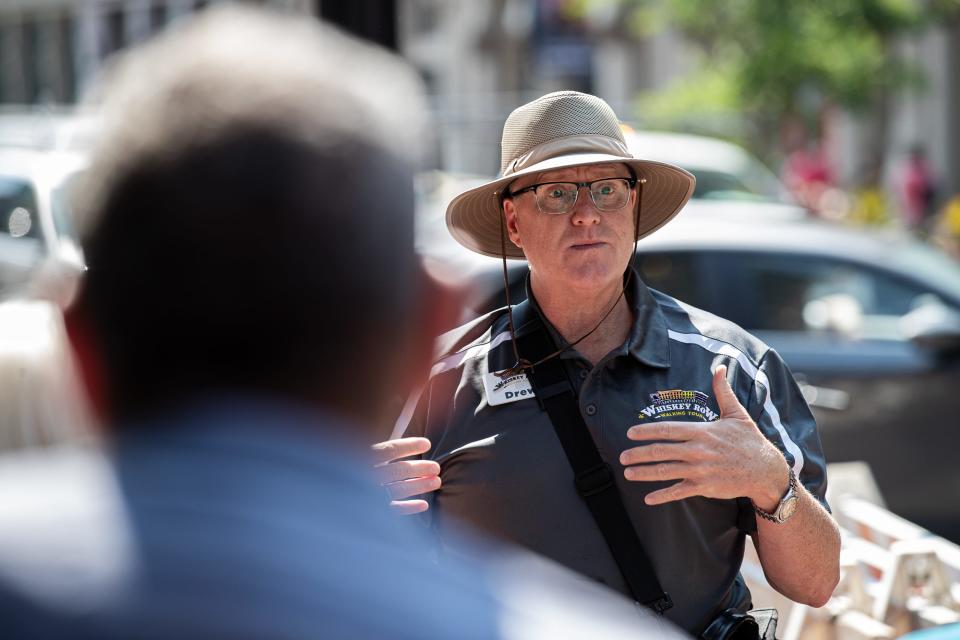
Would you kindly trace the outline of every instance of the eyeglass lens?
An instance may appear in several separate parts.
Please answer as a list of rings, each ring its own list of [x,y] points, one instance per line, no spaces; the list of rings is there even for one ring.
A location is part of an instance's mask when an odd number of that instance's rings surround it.
[[[534,190],[538,206],[542,212],[550,214],[561,214],[566,213],[572,209],[578,199],[579,187],[576,183],[557,182],[540,185]],[[629,200],[630,188],[629,181],[621,178],[600,180],[589,183],[590,195],[593,202],[597,209],[603,211],[610,211],[617,210],[625,206]]]

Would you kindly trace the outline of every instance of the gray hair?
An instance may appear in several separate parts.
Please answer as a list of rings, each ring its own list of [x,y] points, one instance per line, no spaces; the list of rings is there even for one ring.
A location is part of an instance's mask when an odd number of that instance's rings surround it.
[[[104,128],[79,208],[81,237],[89,267],[77,301],[103,342],[109,401],[114,414],[152,411],[160,403],[211,390],[249,389],[285,393],[355,412],[377,406],[409,339],[423,282],[413,247],[413,169],[425,106],[416,74],[398,58],[311,20],[234,7],[215,8],[113,63],[98,96]]]

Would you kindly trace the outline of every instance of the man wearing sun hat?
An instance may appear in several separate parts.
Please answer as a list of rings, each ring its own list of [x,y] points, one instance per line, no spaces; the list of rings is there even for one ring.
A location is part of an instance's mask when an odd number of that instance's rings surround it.
[[[458,243],[479,254],[528,260],[527,301],[492,312],[441,337],[429,382],[407,402],[391,441],[379,444],[381,478],[400,514],[423,511],[443,544],[450,522],[463,520],[492,535],[528,547],[652,607],[697,635],[725,610],[747,611],[751,598],[739,574],[747,534],[753,538],[768,581],[787,597],[818,607],[828,600],[838,580],[839,532],[825,504],[825,464],[813,417],[785,364],[774,351],[733,324],[646,287],[630,264],[637,240],[662,227],[680,211],[694,190],[694,177],[678,167],[632,157],[611,107],[595,96],[569,91],[548,94],[513,111],[503,129],[501,178],[457,196],[447,209],[447,226]],[[654,573],[657,597],[649,600],[638,594],[637,582]],[[610,525],[611,502],[622,504],[622,526]],[[423,460],[398,460],[421,453]]]

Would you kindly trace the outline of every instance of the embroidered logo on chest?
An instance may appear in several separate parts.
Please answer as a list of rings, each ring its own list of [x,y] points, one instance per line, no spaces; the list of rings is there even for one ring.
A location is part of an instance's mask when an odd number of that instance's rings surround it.
[[[706,393],[695,390],[687,390],[673,389],[659,391],[650,394],[651,404],[639,410],[638,415],[638,420],[656,420],[686,418],[693,418],[706,422],[718,420],[719,415],[707,406],[709,397]]]
[[[495,406],[526,399],[531,399],[536,396],[527,377],[524,373],[502,379],[496,372],[484,374],[483,380],[487,401],[490,406]]]

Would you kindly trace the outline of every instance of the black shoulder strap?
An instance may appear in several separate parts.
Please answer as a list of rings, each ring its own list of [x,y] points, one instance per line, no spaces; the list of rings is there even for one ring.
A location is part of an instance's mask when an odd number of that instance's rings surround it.
[[[631,523],[614,481],[613,472],[601,457],[580,412],[577,397],[559,358],[555,357],[537,365],[528,375],[538,401],[549,417],[574,472],[576,489],[585,502],[603,534],[615,560],[635,600],[661,613],[673,606],[670,596],[662,589],[653,567]],[[532,362],[536,362],[556,350],[554,342],[537,314],[531,309],[525,315],[533,330],[518,339],[517,347],[522,356]]]

